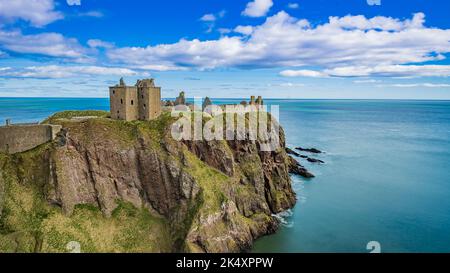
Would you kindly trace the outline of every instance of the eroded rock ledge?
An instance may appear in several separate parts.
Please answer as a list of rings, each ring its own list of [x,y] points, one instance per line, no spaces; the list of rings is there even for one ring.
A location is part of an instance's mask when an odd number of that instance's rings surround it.
[[[279,150],[271,152],[261,152],[259,141],[192,141],[178,142],[171,139],[169,127],[174,120],[165,114],[153,121],[124,122],[111,120],[103,116],[82,120],[70,120],[63,114],[57,114],[46,122],[62,125],[64,129],[54,141],[27,152],[9,156],[0,154],[0,252],[8,251],[31,252],[65,252],[67,242],[79,241],[84,252],[236,252],[248,249],[256,238],[274,232],[278,226],[278,222],[272,215],[292,207],[296,200],[289,176],[292,161],[285,151],[284,134],[281,129],[281,146]]]

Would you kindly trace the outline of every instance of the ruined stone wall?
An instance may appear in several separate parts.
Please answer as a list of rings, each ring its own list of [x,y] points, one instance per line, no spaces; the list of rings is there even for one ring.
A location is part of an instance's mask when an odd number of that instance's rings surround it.
[[[125,89],[126,88],[117,86],[115,87],[110,87],[110,106],[111,118],[116,119],[124,119],[125,117],[125,105],[122,103],[126,100],[125,93]]]
[[[161,113],[161,87],[138,87],[139,105],[139,120],[149,120],[157,118]]]
[[[111,117],[114,119],[125,120],[129,121],[138,119],[138,108],[137,87],[114,86],[116,87],[110,87],[110,105]]]
[[[23,152],[34,148],[38,146],[54,139],[57,133],[61,130],[61,126],[57,125],[43,125],[38,124],[34,125],[20,125],[4,126],[0,127],[0,152],[13,154],[14,153]]]
[[[155,88],[150,88],[149,93],[149,100],[150,110],[149,119],[154,119],[158,117],[161,113],[161,88],[159,87],[153,87]]]
[[[126,95],[125,108],[126,106],[126,116],[125,120],[130,121],[137,120],[139,117],[139,111],[138,107],[139,101],[138,103],[137,88],[135,87],[125,87],[127,88]]]

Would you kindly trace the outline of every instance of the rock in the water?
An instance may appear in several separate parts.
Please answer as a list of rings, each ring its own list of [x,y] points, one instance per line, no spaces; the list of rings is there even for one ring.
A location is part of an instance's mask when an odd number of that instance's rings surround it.
[[[322,160],[308,157],[307,160],[308,161],[312,163],[319,163],[323,164],[325,162],[323,161]]]
[[[298,162],[294,159],[295,158],[290,157],[289,172],[289,173],[299,175],[306,178],[311,178],[316,177],[311,173],[304,167]]]
[[[287,147],[285,149],[287,154],[293,155],[299,157],[300,155],[300,154],[291,149]]]
[[[295,149],[302,151],[313,153],[321,153],[323,152],[315,148],[308,148],[296,147]]]

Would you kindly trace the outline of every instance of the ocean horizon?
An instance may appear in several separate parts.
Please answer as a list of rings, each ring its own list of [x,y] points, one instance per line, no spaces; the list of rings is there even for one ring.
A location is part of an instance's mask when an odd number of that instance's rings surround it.
[[[109,111],[109,98],[103,97],[96,98],[84,97],[0,97],[0,125],[5,123],[5,119],[11,119],[12,123],[35,122],[39,122],[56,112],[68,110],[100,110]],[[264,98],[265,104],[270,105],[276,104],[276,102],[291,101],[343,101],[394,102],[422,102],[450,102],[450,99],[352,99],[348,98],[334,99],[326,99],[320,98],[316,99],[292,98]],[[234,103],[238,103],[243,100],[248,100],[248,98],[211,98],[212,102],[219,104]],[[174,97],[166,97],[161,100],[174,100]],[[193,98],[188,97],[186,102],[194,102]]]

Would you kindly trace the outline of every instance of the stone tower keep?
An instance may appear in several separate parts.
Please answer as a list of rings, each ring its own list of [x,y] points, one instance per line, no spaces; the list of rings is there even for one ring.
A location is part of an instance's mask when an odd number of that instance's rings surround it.
[[[119,84],[110,88],[110,100],[111,118],[114,119],[130,121],[135,120],[150,120],[158,117],[161,112],[161,107],[160,103],[161,97],[161,87],[155,87],[153,79],[146,79],[138,81],[135,86],[126,86],[122,78]]]
[[[161,111],[161,87],[155,87],[153,79],[145,79],[143,80],[138,80],[136,85],[137,89],[138,96],[139,120],[151,120],[156,118],[160,115]]]

